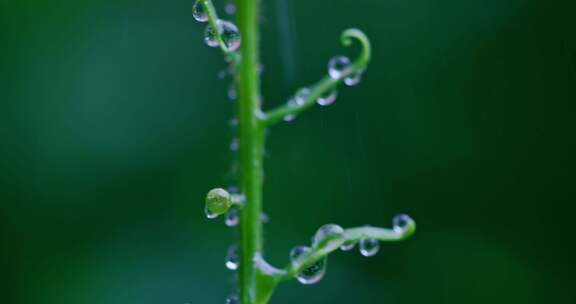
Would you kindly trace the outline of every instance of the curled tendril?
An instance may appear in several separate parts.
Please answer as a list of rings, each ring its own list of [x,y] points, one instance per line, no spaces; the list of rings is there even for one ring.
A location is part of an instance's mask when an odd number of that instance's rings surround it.
[[[356,39],[361,45],[361,52],[357,60],[352,63],[352,69],[342,77],[350,75],[363,68],[368,64],[371,58],[371,54],[372,50],[371,48],[371,44],[367,36],[359,29],[352,28],[344,31],[341,35],[341,43],[345,46],[351,46]]]
[[[367,36],[359,29],[352,28],[344,31],[341,35],[341,43],[345,46],[351,46],[354,40],[358,41],[361,46],[361,51],[359,57],[353,62],[349,66],[339,77],[335,78],[327,76],[322,79],[310,88],[309,92],[302,102],[296,104],[288,102],[281,106],[262,115],[261,122],[266,126],[281,120],[285,117],[291,115],[296,115],[301,112],[310,107],[315,103],[318,98],[330,92],[348,77],[357,73],[365,69],[371,58],[371,44]]]
[[[199,0],[202,6],[206,12],[208,19],[209,25],[213,30],[215,36],[218,42],[219,47],[230,60],[235,63],[238,63],[240,57],[238,53],[228,49],[219,30],[220,25],[219,24],[220,20],[218,16],[215,8],[211,0]]]
[[[416,224],[413,219],[405,215],[400,215],[395,217],[394,222],[394,229],[389,229],[369,226],[361,227],[357,227],[345,229],[341,237],[336,241],[338,246],[332,246],[328,247],[322,246],[312,246],[311,250],[301,256],[296,260],[291,262],[285,269],[280,280],[288,280],[294,277],[298,274],[317,261],[335,251],[343,244],[351,242],[354,243],[364,240],[371,239],[386,242],[401,241],[413,235],[416,229]],[[404,222],[402,226],[397,226],[396,220],[401,220]]]

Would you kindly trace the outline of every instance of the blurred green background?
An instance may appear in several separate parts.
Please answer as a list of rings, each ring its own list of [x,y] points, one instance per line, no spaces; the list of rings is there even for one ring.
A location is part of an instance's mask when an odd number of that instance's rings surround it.
[[[298,303],[575,303],[573,214],[576,199],[574,181],[576,74],[576,13],[574,1],[486,0],[264,0],[262,20],[263,91],[266,109],[278,105],[300,86],[311,84],[325,74],[328,58],[340,54],[356,56],[358,49],[339,46],[339,32],[353,26],[363,29],[373,41],[374,57],[360,86],[340,89],[338,101],[328,108],[315,107],[292,123],[276,125],[269,134],[266,163],[265,208],[271,220],[266,226],[266,254],[274,265],[284,265],[290,247],[307,243],[318,226],[331,221],[346,226],[369,224],[388,226],[393,215],[404,211],[415,218],[419,229],[414,238],[402,243],[386,244],[378,255],[369,259],[353,253],[331,255],[326,277],[316,286],[303,286],[294,281],[280,286],[271,304]],[[222,264],[226,249],[236,235],[220,222],[210,222],[203,216],[203,197],[209,188],[234,184],[231,171],[234,155],[228,147],[234,132],[228,125],[234,106],[225,96],[229,84],[216,76],[225,66],[220,53],[201,42],[204,26],[191,19],[192,0],[161,1],[145,0],[22,0],[0,3],[0,231],[1,303],[32,304],[220,303],[233,288],[233,277]]]

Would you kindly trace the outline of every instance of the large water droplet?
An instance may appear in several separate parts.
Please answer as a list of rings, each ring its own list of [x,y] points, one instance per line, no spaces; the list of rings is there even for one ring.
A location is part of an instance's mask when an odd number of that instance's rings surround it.
[[[344,79],[344,83],[348,86],[353,86],[359,84],[362,78],[362,77],[364,70],[365,69],[361,68],[352,75],[349,76]]]
[[[375,256],[373,255],[377,254],[380,248],[380,244],[378,240],[376,239],[364,239],[359,242],[359,246],[360,252],[363,256],[368,257]]]
[[[227,254],[225,260],[225,265],[227,269],[232,270],[237,270],[239,266],[239,260],[238,247],[235,245],[231,245],[228,249]]]
[[[233,295],[229,295],[226,299],[226,304],[239,304],[240,302],[239,296],[235,294],[231,294]]]
[[[326,224],[319,228],[315,234],[313,238],[313,246],[329,251],[337,249],[343,242],[343,238],[344,230],[341,226],[334,224]]]
[[[398,233],[401,234],[405,232],[408,228],[411,222],[413,221],[408,215],[404,214],[398,214],[400,215],[396,215],[393,219],[393,230]]]
[[[231,208],[225,215],[225,224],[229,227],[233,227],[238,225],[240,220],[240,214],[237,208]]]
[[[296,277],[299,282],[306,285],[313,284],[321,280],[325,273],[327,261],[326,256],[306,267],[302,272],[298,273]],[[304,254],[310,251],[310,248],[303,246],[297,246],[291,250],[290,255],[290,259],[293,263],[295,261]]]
[[[204,22],[208,21],[208,16],[203,6],[202,5],[200,0],[198,0],[194,3],[193,8],[193,18],[199,22]]]
[[[214,219],[219,215],[224,213],[228,211],[228,210],[232,204],[232,199],[230,193],[225,190],[220,188],[216,188],[209,191],[206,197],[205,212],[206,216],[210,219]]]
[[[218,20],[217,23],[218,31],[227,49],[231,51],[235,51],[239,48],[241,40],[239,31],[236,25],[228,21],[222,20]],[[208,46],[213,47],[217,47],[219,44],[216,34],[212,26],[208,25],[205,31],[205,41]]]
[[[356,241],[348,240],[350,241],[345,241],[340,247],[341,250],[344,251],[348,251],[352,250],[355,246],[357,242]]]
[[[328,70],[329,76],[333,79],[337,79],[341,77],[341,76],[349,71],[350,60],[348,57],[344,56],[336,56],[332,58],[331,58],[328,64]]]
[[[317,103],[322,106],[327,106],[333,104],[337,97],[337,90],[333,89],[335,90],[333,90],[327,94],[322,96],[317,99]]]

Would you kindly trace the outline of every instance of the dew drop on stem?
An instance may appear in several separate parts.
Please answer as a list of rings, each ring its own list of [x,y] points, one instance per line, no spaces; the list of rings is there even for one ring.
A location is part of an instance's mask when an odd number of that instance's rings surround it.
[[[228,21],[223,20],[219,20],[215,23],[217,24],[218,31],[226,48],[230,51],[234,51],[238,49],[240,45],[241,40],[239,31],[236,25]],[[218,47],[219,43],[216,33],[212,26],[208,25],[205,31],[205,41],[208,46],[213,47]]]
[[[228,249],[227,254],[225,260],[225,265],[227,269],[232,270],[234,271],[238,269],[239,265],[239,258],[238,249],[237,245],[231,245]]]
[[[303,284],[308,285],[316,283],[322,279],[324,275],[326,270],[327,258],[323,257],[309,265],[306,268],[296,275],[298,281]],[[297,246],[291,250],[290,255],[290,259],[293,263],[297,261],[299,257],[305,254],[311,250],[309,247],[303,246]]]
[[[226,299],[226,304],[239,304],[240,302],[239,296],[235,294],[231,294],[233,295],[229,295]]]
[[[200,22],[204,22],[208,21],[208,16],[203,6],[202,5],[200,0],[198,0],[194,3],[193,8],[193,16],[196,21]]]
[[[359,248],[361,255],[365,256],[366,257],[371,257],[377,254],[380,248],[380,244],[378,240],[376,239],[364,239],[359,241]]]
[[[238,225],[240,220],[240,214],[237,208],[231,208],[225,215],[225,222],[226,226],[230,227],[234,227]]]

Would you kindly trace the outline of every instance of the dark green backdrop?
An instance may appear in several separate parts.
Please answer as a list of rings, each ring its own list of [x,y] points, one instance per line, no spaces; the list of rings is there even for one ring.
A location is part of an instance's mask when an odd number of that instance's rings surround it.
[[[271,304],[306,303],[410,304],[415,303],[574,303],[574,237],[572,226],[575,199],[574,172],[574,105],[576,98],[576,13],[574,1],[486,0],[264,0],[262,21],[263,89],[266,108],[279,104],[300,86],[310,84],[326,73],[326,60],[337,54],[355,55],[357,50],[339,46],[339,33],[351,25],[363,29],[373,41],[374,57],[360,86],[342,89],[334,106],[313,109],[292,123],[276,125],[269,134],[266,164],[265,208],[272,220],[266,226],[266,253],[275,265],[285,264],[290,247],[308,242],[315,229],[324,223],[389,225],[392,215],[406,211],[418,221],[418,234],[407,242],[383,246],[381,254],[367,260],[356,253],[331,255],[327,276],[316,286],[302,286],[295,282],[281,286]],[[118,0],[22,0],[0,3],[0,276],[2,280],[1,304],[148,304],[221,303],[232,287],[232,275],[224,268],[223,257],[235,234],[220,222],[210,222],[203,216],[203,197],[209,188],[231,184],[230,169],[234,155],[228,148],[233,132],[227,124],[235,106],[225,98],[228,83],[215,76],[225,66],[220,53],[202,44],[203,27],[191,18],[191,1]]]

